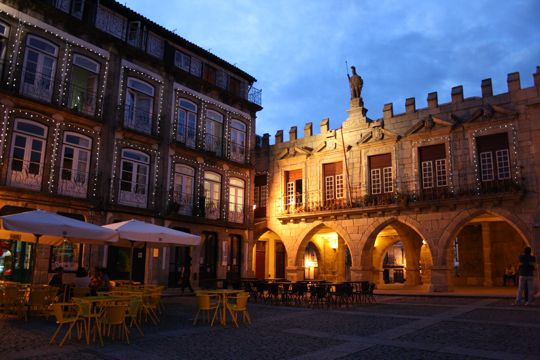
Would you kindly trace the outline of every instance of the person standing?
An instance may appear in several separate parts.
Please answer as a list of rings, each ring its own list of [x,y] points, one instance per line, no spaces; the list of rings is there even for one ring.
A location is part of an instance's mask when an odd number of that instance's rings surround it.
[[[192,287],[190,283],[191,263],[192,257],[188,254],[187,254],[183,268],[182,272],[181,283],[181,290],[183,294],[186,287],[191,291],[192,294],[194,292]]]
[[[525,305],[531,305],[533,301],[534,293],[533,276],[534,268],[536,260],[534,256],[530,255],[532,251],[530,247],[525,247],[523,254],[519,256],[519,262],[520,264],[518,270],[519,279],[518,282],[518,289],[515,304],[520,305],[524,297],[525,290],[527,290],[528,294]]]

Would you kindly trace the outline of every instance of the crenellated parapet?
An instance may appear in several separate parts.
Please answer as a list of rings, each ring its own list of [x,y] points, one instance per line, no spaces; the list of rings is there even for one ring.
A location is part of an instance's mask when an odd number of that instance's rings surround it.
[[[463,119],[474,117],[478,118],[479,110],[481,115],[493,113],[493,106],[499,107],[511,102],[513,107],[517,104],[540,95],[540,66],[537,66],[536,71],[533,75],[533,87],[522,88],[519,72],[515,72],[507,74],[507,91],[499,94],[493,94],[492,80],[488,78],[481,81],[481,96],[466,97],[463,85],[454,86],[450,90],[451,100],[447,103],[439,103],[438,92],[429,92],[426,99],[427,107],[417,108],[416,99],[412,97],[405,99],[405,112],[396,114],[394,112],[393,102],[384,104],[381,119],[371,119],[365,116],[367,110],[355,103],[348,111],[349,115],[338,129],[343,129],[344,132],[358,131],[361,138],[365,139],[366,135],[361,132],[370,131],[376,128],[377,133],[385,132],[394,134],[398,139],[411,133],[411,128],[417,126],[418,122],[453,125]],[[311,143],[324,141],[329,137],[335,136],[336,130],[331,130],[329,118],[325,118],[320,121],[319,128],[319,133],[314,134],[313,123],[309,122],[305,124],[302,138],[298,136],[297,126],[292,126],[289,131],[289,140],[284,139],[284,130],[278,130],[275,135],[274,144],[267,142],[268,146],[277,146],[281,148],[293,148],[297,146],[304,146]]]

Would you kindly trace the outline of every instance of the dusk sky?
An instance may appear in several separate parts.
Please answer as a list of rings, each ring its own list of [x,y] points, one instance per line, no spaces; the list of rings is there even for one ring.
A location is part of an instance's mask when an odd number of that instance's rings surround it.
[[[362,96],[370,118],[381,118],[384,103],[394,102],[394,114],[403,112],[406,97],[416,97],[416,108],[426,107],[427,93],[438,91],[439,103],[449,102],[451,86],[464,85],[464,97],[479,96],[481,79],[492,78],[495,94],[507,91],[506,77],[509,72],[520,72],[522,87],[531,87],[532,76],[540,62],[540,0],[427,1],[375,0],[263,0],[171,0],[167,1],[131,0],[123,3],[127,6],[254,76],[258,80],[254,87],[262,89],[262,111],[258,113],[257,134],[270,133],[272,143],[276,130],[283,129],[287,141],[289,127],[296,125],[300,136],[306,123],[312,121],[317,134],[322,118],[330,117],[330,128],[338,128],[346,118],[350,95],[345,62],[356,67],[364,82]]]

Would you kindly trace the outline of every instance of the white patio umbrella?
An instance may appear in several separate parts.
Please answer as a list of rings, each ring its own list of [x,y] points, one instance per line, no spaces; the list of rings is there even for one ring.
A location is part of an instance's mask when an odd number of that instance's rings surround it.
[[[200,244],[200,236],[191,234],[166,227],[148,223],[141,221],[132,219],[127,221],[103,225],[103,227],[116,231],[120,238],[119,242],[115,245],[122,246],[131,246],[131,260],[133,257],[133,249],[136,243],[145,244],[149,244],[153,246],[165,246],[169,245],[186,246],[195,246]],[[130,281],[132,278],[132,269],[130,266]]]
[[[118,236],[116,232],[96,225],[42,210],[36,210],[10,215],[2,216],[2,227],[0,230],[0,238],[23,241],[37,244],[56,245],[60,245],[66,241],[80,243],[101,244],[118,241]],[[35,268],[35,264],[36,258],[35,251],[32,260],[32,281]]]

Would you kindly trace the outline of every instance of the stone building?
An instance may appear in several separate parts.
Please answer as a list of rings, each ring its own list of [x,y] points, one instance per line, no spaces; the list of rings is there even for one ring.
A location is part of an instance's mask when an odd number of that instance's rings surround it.
[[[81,246],[69,243],[61,247],[37,246],[36,281],[46,282],[52,268],[60,264],[72,271],[79,265],[107,267],[111,278],[125,278],[132,267],[134,280],[175,286],[178,282],[179,270],[189,252],[193,258],[192,275],[196,285],[210,285],[220,278],[240,278],[246,268],[248,243],[252,238],[253,215],[250,205],[254,172],[252,154],[255,144],[255,114],[261,110],[261,92],[253,86],[255,78],[238,68],[115,1],[105,0],[7,1],[0,2],[0,211],[2,215],[40,208],[101,225],[133,218],[202,235],[202,246],[194,248],[166,247],[136,249],[130,260],[130,249],[111,246]],[[0,277],[24,281],[31,271],[29,259],[35,245],[3,238],[0,242]]]
[[[274,145],[270,145],[268,133],[261,138],[257,154],[255,183],[256,219],[255,242],[252,249],[253,259],[251,265],[257,278],[349,280],[367,280],[375,282],[379,288],[412,287],[429,291],[445,291],[454,287],[469,286],[502,287],[505,266],[513,265],[517,270],[517,258],[526,244],[537,250],[540,244],[539,182],[540,165],[540,68],[536,68],[533,87],[521,88],[519,73],[508,74],[508,92],[493,95],[491,79],[482,80],[480,97],[465,97],[462,85],[451,89],[451,102],[439,104],[436,92],[427,95],[427,108],[416,108],[414,97],[405,101],[405,113],[394,115],[392,103],[384,105],[382,119],[368,119],[361,96],[353,96],[359,90],[354,88],[347,119],[334,130],[327,119],[320,121],[320,131],[314,135],[313,123],[307,123],[299,136],[297,126],[290,127],[288,141],[281,130],[276,133]]]

